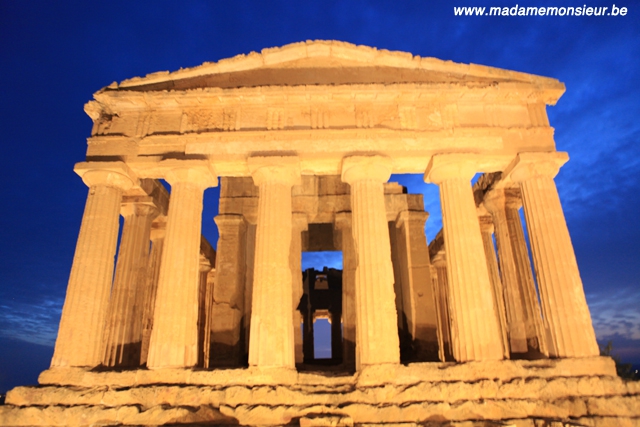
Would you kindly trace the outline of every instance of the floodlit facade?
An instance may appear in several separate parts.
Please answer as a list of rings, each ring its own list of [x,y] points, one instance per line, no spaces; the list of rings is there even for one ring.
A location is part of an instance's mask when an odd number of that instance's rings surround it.
[[[640,426],[640,385],[621,381],[610,358],[600,356],[574,252],[553,178],[569,157],[556,149],[545,106],[555,104],[566,88],[555,79],[471,64],[466,65],[333,41],[308,41],[172,72],[162,72],[113,84],[97,92],[84,109],[94,122],[85,160],[74,167],[89,189],[51,368],[40,375],[39,386],[12,389],[0,411],[0,425],[149,425],[210,423],[252,425],[393,425]],[[439,187],[443,229],[428,246],[424,231],[427,215],[422,197],[388,181],[392,174],[422,174],[425,182]],[[204,190],[220,185],[217,250],[200,235]],[[343,271],[301,271],[301,253],[305,251],[342,251]],[[313,357],[313,321],[319,316],[331,320],[331,361],[322,364]],[[120,215],[125,219],[116,263]]]

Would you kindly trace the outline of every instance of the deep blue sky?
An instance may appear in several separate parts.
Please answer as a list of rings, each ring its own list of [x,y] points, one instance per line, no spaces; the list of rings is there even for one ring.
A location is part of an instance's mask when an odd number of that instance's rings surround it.
[[[32,383],[50,360],[87,189],[73,171],[73,164],[83,160],[92,122],[82,109],[93,93],[112,82],[163,70],[170,71],[261,49],[309,39],[334,39],[465,63],[475,63],[558,78],[568,89],[556,107],[548,107],[558,150],[570,152],[571,161],[562,169],[556,180],[564,207],[599,341],[614,340],[614,351],[627,361],[640,362],[640,196],[640,46],[639,3],[615,2],[629,9],[625,17],[454,17],[453,6],[514,6],[517,2],[478,2],[376,1],[309,2],[244,1],[66,2],[0,0],[0,145],[0,180],[2,184],[0,242],[0,392],[21,383]],[[426,186],[418,176],[401,178],[411,191],[425,191],[425,205],[432,214],[426,230],[430,240],[440,227],[437,190]],[[214,245],[218,237],[212,219],[217,209],[216,190],[207,191],[203,233]],[[611,6],[610,2],[565,0],[547,3],[530,1],[525,6]]]

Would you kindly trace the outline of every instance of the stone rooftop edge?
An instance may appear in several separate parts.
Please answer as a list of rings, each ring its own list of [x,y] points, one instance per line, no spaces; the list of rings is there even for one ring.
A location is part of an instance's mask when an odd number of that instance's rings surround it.
[[[477,77],[502,79],[554,87],[565,86],[557,79],[470,63],[464,64],[427,57],[415,56],[408,52],[394,51],[333,40],[306,40],[308,41],[288,44],[281,47],[265,48],[258,52],[243,54],[213,62],[206,62],[199,66],[181,69],[175,72],[163,71],[149,74],[144,77],[136,77],[125,80],[120,83],[114,82],[105,89],[124,89],[176,80],[215,74],[229,73],[262,68],[268,68],[307,58],[330,58],[346,61],[352,61],[361,65],[372,66],[383,66],[432,71]]]

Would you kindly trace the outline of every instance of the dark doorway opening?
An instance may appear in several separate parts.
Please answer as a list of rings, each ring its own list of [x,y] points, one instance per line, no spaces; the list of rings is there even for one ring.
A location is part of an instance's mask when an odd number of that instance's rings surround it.
[[[302,322],[303,363],[311,365],[338,365],[342,363],[342,271],[337,269],[324,267],[322,271],[309,268],[303,272],[303,294],[297,309],[301,312]]]

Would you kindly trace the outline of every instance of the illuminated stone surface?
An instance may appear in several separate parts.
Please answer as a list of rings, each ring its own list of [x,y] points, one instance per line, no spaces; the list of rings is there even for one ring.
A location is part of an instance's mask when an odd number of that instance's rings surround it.
[[[573,249],[553,178],[568,156],[557,152],[544,107],[557,103],[565,86],[554,79],[470,64],[459,64],[338,42],[317,41],[291,44],[171,73],[158,73],[112,85],[96,93],[84,109],[94,121],[85,162],[75,166],[89,189],[51,368],[40,375],[38,387],[18,387],[9,392],[0,412],[0,425],[62,426],[200,424],[335,426],[371,425],[476,426],[640,426],[640,385],[616,378],[613,360],[599,355]],[[332,367],[322,366],[301,351],[309,345],[299,328],[304,310],[307,333],[316,314],[309,304],[311,287],[329,286],[329,275],[302,283],[301,253],[305,251],[342,251],[343,271],[340,291],[322,304],[332,323]],[[440,187],[444,228],[428,246],[423,229],[427,218],[422,197],[387,181],[392,174],[420,174]],[[220,182],[217,254],[201,234],[203,193]],[[522,202],[534,266],[530,265],[519,209]],[[115,262],[119,214],[125,217],[119,256]]]

